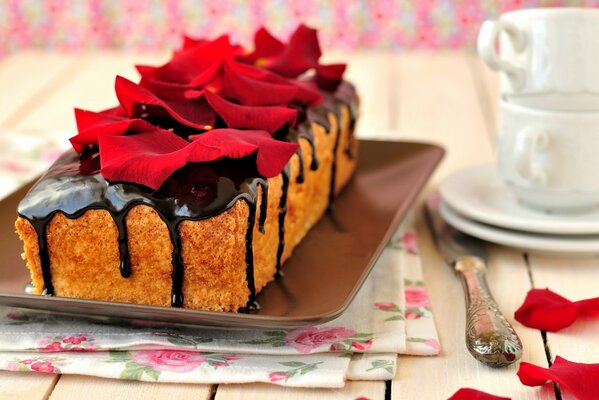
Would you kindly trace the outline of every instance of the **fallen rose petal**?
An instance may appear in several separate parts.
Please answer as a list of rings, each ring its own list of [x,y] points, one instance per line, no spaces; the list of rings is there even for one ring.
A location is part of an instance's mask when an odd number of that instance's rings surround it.
[[[448,400],[510,400],[510,397],[503,397],[497,396],[481,391],[475,389],[467,388],[461,388],[451,396]]]
[[[272,134],[286,124],[294,126],[297,116],[297,110],[286,107],[277,107],[273,106],[267,107],[256,107],[239,105],[228,101],[217,95],[207,92],[205,94],[207,102],[224,121],[229,128],[244,129],[265,130]]]
[[[599,364],[588,364],[572,362],[565,359],[557,355],[554,363],[550,368],[546,368],[538,366],[525,362],[521,363],[517,374],[521,382],[527,386],[541,386],[545,384],[549,381],[559,384],[561,389],[581,400],[599,399]]]
[[[553,332],[558,331],[573,324],[579,314],[579,308],[575,303],[547,289],[532,289],[528,293],[524,302],[520,308],[515,313],[515,319],[519,322],[526,326],[542,330]]]

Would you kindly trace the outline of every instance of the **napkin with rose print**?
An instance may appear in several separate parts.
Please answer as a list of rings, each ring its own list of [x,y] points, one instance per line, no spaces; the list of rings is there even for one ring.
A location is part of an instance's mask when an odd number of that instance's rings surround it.
[[[440,347],[422,275],[416,236],[411,229],[411,222],[406,221],[389,243],[369,277],[348,309],[342,316],[326,324],[287,330],[243,330],[185,327],[131,320],[126,326],[122,321],[83,320],[79,318],[0,307],[0,368],[5,370],[90,375],[124,379],[169,382],[217,383],[267,382],[288,386],[311,387],[342,387],[346,380],[388,380],[395,375],[398,354],[437,355]],[[13,166],[0,165],[0,175],[13,177],[15,189],[24,178],[22,171],[15,172]]]

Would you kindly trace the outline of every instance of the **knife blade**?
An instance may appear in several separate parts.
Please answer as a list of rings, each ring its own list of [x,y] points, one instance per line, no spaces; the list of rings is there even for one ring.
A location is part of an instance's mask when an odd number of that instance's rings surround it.
[[[426,205],[429,224],[439,252],[448,264],[459,277],[464,289],[466,308],[466,347],[475,359],[491,367],[501,367],[511,364],[520,359],[522,352],[522,343],[516,332],[501,312],[490,291],[486,281],[486,267],[487,254],[485,242],[461,232],[446,223],[438,213],[438,201],[430,197]]]

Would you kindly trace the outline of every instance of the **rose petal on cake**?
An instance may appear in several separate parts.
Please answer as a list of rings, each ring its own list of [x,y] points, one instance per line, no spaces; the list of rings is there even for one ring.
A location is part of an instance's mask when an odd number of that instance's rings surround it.
[[[205,96],[208,103],[214,110],[224,121],[229,128],[242,129],[265,130],[271,134],[275,132],[285,124],[294,125],[297,117],[297,110],[286,107],[267,106],[263,107],[243,106],[228,101],[217,95],[206,91]]]
[[[307,70],[316,66],[321,55],[321,51],[317,35],[317,31],[302,24],[296,30],[291,36],[288,44],[282,53],[268,63],[267,68],[272,71],[286,77],[294,78],[307,71]]]
[[[214,111],[208,106],[206,102],[200,99],[196,100],[163,100],[147,89],[122,77],[117,76],[115,84],[116,93],[120,103],[130,117],[135,117],[140,116],[144,113],[155,116],[160,117],[170,116],[180,123],[193,128],[200,129],[206,129],[206,126],[213,126],[215,119]]]
[[[256,164],[258,172],[263,176],[267,178],[276,176],[281,172],[289,160],[297,150],[299,146],[294,143],[285,142],[274,139],[268,132],[259,130],[216,129],[194,136],[190,136],[192,143],[199,142],[203,145],[220,149],[224,157],[239,158],[256,153]]]
[[[101,173],[107,180],[133,182],[147,186],[156,190],[172,173],[186,164],[189,152],[187,141],[169,131],[161,129],[154,130],[125,136],[100,136],[99,140],[100,146]]]
[[[88,147],[98,145],[98,137],[104,135],[123,135],[129,131],[138,132],[152,130],[157,128],[148,122],[141,119],[131,119],[123,115],[124,111],[119,107],[114,108],[100,112],[95,112],[79,109],[75,109],[75,114],[78,130],[78,134],[69,139],[74,149],[80,153]]]
[[[346,69],[346,64],[332,64],[328,65],[316,65],[316,81],[319,87],[325,90],[330,91],[334,91],[337,87],[341,81],[343,75]]]
[[[287,105],[293,100],[298,92],[298,87],[288,84],[277,84],[251,78],[237,73],[227,62],[224,66],[224,88],[223,93],[225,97],[231,98],[236,100],[243,105],[256,106]]]
[[[240,58],[245,62],[247,62],[263,68],[268,61],[268,59],[280,54],[284,51],[285,45],[263,27],[255,32],[254,41],[255,46],[254,51],[247,55]]]

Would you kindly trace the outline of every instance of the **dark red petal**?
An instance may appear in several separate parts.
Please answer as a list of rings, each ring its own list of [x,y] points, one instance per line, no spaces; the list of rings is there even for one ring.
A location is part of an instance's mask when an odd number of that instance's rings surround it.
[[[572,362],[561,357],[557,356],[553,365],[549,368],[545,368],[525,362],[521,363],[517,374],[520,380],[524,385],[531,386],[542,386],[548,381],[552,381],[560,385],[561,389],[566,392],[581,400],[592,399],[599,399],[599,364],[588,364]]]
[[[208,41],[205,39],[201,39],[203,38],[197,39],[186,36],[183,37],[183,42],[182,49],[187,49],[201,45],[205,44]]]
[[[261,175],[268,178],[278,175],[283,169],[289,160],[297,150],[299,146],[294,143],[283,142],[275,139],[266,131],[252,130],[216,129],[191,137],[192,143],[199,142],[206,146],[220,149],[225,157],[237,158],[245,156],[256,152],[256,163],[258,171]]]
[[[270,58],[276,56],[284,51],[285,45],[271,34],[262,26],[258,31],[256,31],[254,39],[255,47],[254,51],[246,56],[240,57],[243,61],[257,64],[259,67],[264,62],[266,58]]]
[[[267,68],[283,76],[290,77],[296,77],[308,70],[316,66],[321,55],[321,53],[316,30],[309,28],[304,25],[300,25],[292,35],[284,52],[269,64]]]
[[[229,67],[241,75],[252,78],[271,83],[285,85],[294,85],[298,90],[293,100],[312,106],[318,104],[322,100],[322,96],[315,85],[311,86],[304,85],[304,81],[298,81],[284,78],[274,73],[245,64],[237,62],[228,62]]]
[[[489,394],[485,392],[469,388],[461,388],[451,396],[448,400],[511,400],[507,397],[502,397]]]
[[[180,100],[163,100],[158,97],[147,89],[128,80],[122,77],[117,76],[115,84],[115,88],[118,99],[125,110],[130,117],[135,117],[147,113],[154,116],[163,117],[167,114],[180,123],[193,128],[202,129],[206,129],[214,125],[215,115],[211,108],[204,101]],[[142,105],[146,106],[144,111]]]
[[[554,332],[569,326],[575,321],[579,314],[579,309],[573,302],[547,289],[532,289],[528,293],[524,302],[520,308],[515,313],[515,319],[526,326],[542,330]]]
[[[330,65],[318,65],[316,68],[316,80],[319,87],[325,90],[331,91],[335,90],[341,81],[346,68],[346,64],[332,64]]]
[[[276,84],[250,78],[237,73],[227,62],[224,68],[224,95],[229,98],[235,99],[244,105],[254,106],[285,105],[289,104],[294,98],[298,91],[298,88],[289,84]]]
[[[157,129],[156,130],[125,136],[103,136],[99,137],[100,147],[101,173],[107,180],[133,182],[147,186],[156,190],[172,173],[186,164],[189,152],[187,141],[169,131]]]
[[[81,152],[89,146],[98,145],[98,137],[104,135],[122,135],[129,131],[137,132],[157,129],[152,124],[140,119],[131,119],[121,116],[123,112],[119,106],[99,113],[79,109],[75,109],[75,114],[78,130],[78,134],[70,139],[71,144],[77,152]]]
[[[297,110],[285,107],[256,107],[239,105],[228,101],[217,95],[207,92],[205,94],[207,102],[224,121],[229,128],[244,129],[265,130],[272,134],[287,123],[292,127],[295,123],[297,115]]]
[[[581,313],[594,316],[599,316],[599,297],[594,298],[577,301],[575,303],[579,309]]]

